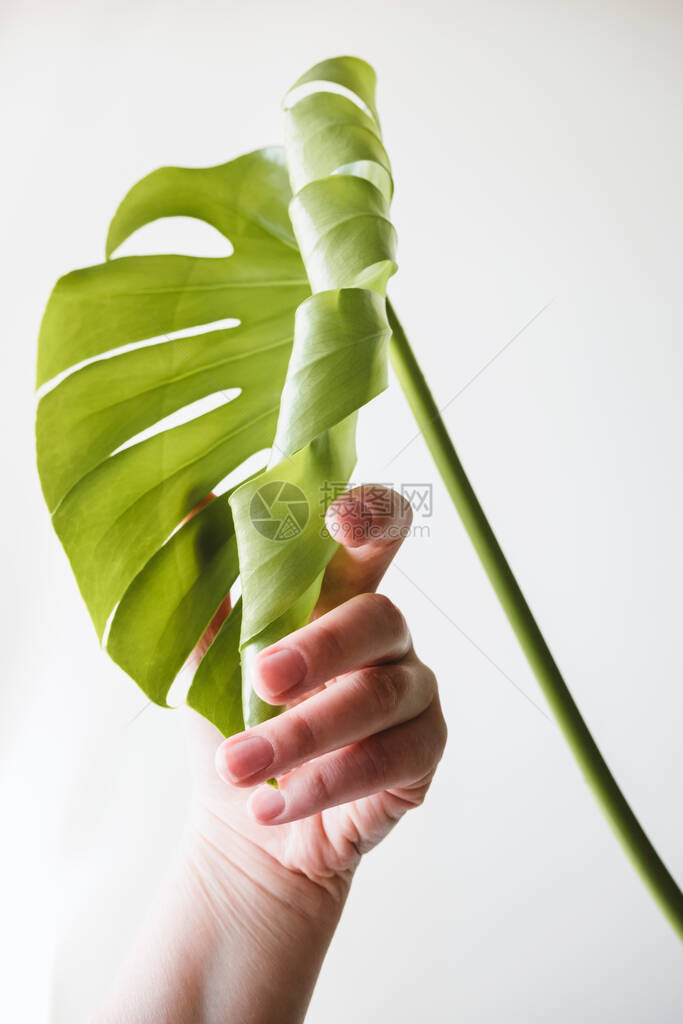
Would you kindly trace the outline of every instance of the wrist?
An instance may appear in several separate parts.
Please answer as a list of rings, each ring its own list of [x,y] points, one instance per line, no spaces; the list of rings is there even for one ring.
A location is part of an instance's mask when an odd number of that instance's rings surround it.
[[[151,1020],[163,1024],[300,1024],[303,1020],[329,944],[343,909],[350,880],[340,879],[325,887],[287,869],[209,812],[194,814],[154,909],[125,968],[96,1018],[99,1024],[142,1024]]]
[[[210,811],[203,808],[193,808],[185,834],[181,854],[188,871],[210,886],[215,895],[214,911],[229,915],[236,896],[252,903],[255,908],[265,909],[269,905],[288,916],[290,912],[307,927],[336,928],[350,888],[353,872],[335,873],[313,879],[300,871],[288,868],[264,849]]]
[[[211,992],[210,1003],[232,1008],[226,1019],[260,1024],[277,1020],[283,1024],[302,1021],[328,947],[340,919],[352,878],[338,876],[319,883],[288,869],[221,820],[201,808],[195,808],[186,833],[181,854],[181,880],[192,925],[187,936],[192,948],[188,953],[203,975],[198,985],[204,993]],[[212,1013],[204,1019],[211,1024],[225,1019]]]

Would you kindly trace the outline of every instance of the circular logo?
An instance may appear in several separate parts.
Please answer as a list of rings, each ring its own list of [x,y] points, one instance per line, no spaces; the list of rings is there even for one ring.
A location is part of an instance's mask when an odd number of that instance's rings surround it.
[[[250,519],[255,529],[262,535],[270,540],[281,541],[293,539],[305,528],[309,518],[309,503],[303,491],[294,484],[284,481],[271,481],[262,485],[254,494],[250,503]]]

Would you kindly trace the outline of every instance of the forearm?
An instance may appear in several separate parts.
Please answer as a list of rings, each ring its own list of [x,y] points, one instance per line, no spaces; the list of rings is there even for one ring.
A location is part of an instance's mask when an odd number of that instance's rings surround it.
[[[241,836],[231,834],[227,846],[224,824],[203,822],[201,828],[191,828],[162,891],[156,908],[112,993],[94,1024],[260,1024],[294,1024],[303,1020],[326,952],[342,911],[347,889],[344,884],[329,890],[287,870],[262,851],[257,851]]]

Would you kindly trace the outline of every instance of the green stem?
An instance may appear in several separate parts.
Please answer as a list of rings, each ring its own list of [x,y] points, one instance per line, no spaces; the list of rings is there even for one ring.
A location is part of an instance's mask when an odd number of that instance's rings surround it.
[[[393,334],[390,352],[393,367],[429,449],[452,500],[548,703],[590,787],[628,856],[679,936],[683,940],[683,895],[646,835],[619,788],[579,712],[514,576],[462,466],[436,404],[402,327],[391,305],[387,301],[387,315]]]

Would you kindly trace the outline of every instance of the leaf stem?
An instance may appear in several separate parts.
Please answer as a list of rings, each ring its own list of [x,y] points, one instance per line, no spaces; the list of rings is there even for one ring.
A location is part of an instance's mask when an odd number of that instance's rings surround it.
[[[589,731],[567,687],[497,540],[463,468],[428,385],[392,306],[387,301],[387,317],[393,333],[390,350],[392,365],[449,494],[549,705],[589,785],[622,846],[653,896],[679,936],[683,940],[683,895],[642,828],[617,784]]]

